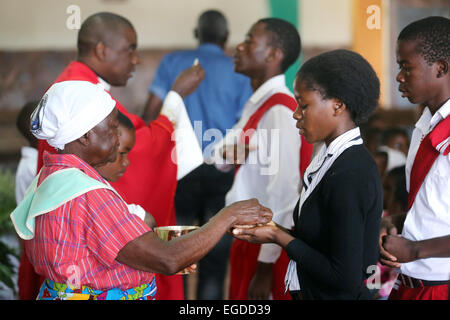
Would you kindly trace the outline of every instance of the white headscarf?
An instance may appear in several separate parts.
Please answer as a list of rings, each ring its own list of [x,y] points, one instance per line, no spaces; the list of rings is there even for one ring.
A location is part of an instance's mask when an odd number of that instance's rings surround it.
[[[62,151],[66,144],[76,140],[84,135],[107,117],[111,113],[115,106],[115,102],[102,86],[85,81],[64,81],[52,85],[47,91],[34,111],[31,117],[31,132],[39,139],[45,139],[52,146]]]

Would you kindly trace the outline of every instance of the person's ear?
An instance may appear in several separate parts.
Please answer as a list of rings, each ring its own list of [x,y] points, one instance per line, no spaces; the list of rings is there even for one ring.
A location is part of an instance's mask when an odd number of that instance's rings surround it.
[[[345,113],[346,107],[345,103],[338,99],[334,99],[334,103],[333,107],[334,115],[341,115],[344,111]]]
[[[194,31],[194,38],[198,40],[199,40],[199,35],[198,28],[195,28]]]
[[[89,131],[86,133],[77,140],[84,146],[87,146],[89,144],[90,140],[90,131]]]
[[[103,61],[106,59],[106,52],[107,48],[105,44],[104,43],[100,41],[95,45],[94,50],[95,56],[96,56],[98,60]]]
[[[283,60],[284,56],[284,54],[280,48],[272,47],[270,47],[268,55],[265,60],[267,62],[278,62],[280,65],[281,67],[281,61]]]
[[[225,50],[226,44],[227,43],[229,34],[227,30],[226,34],[220,42],[219,44],[221,48]]]
[[[437,75],[436,73],[437,78],[441,78],[445,76],[445,75],[449,73],[449,65],[447,61],[443,60],[440,60],[436,62],[437,70]]]
[[[229,32],[227,30],[225,37],[224,35],[223,43],[225,44],[228,40],[229,36]]]

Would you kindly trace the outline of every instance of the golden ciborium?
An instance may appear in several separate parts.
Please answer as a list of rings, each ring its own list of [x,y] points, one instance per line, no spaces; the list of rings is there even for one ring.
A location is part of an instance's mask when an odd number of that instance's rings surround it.
[[[158,227],[154,228],[154,230],[159,238],[165,241],[170,241],[172,238],[179,237],[190,232],[199,228],[198,226],[161,226],[163,227]],[[186,268],[178,272],[177,274],[189,274],[196,271],[194,270],[196,269],[189,267]]]

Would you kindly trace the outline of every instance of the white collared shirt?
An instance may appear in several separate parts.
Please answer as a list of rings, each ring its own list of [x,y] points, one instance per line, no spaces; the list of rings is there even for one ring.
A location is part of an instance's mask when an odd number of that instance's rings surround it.
[[[299,215],[302,206],[305,201],[322,179],[322,178],[340,154],[348,148],[354,145],[358,145],[363,143],[361,136],[359,127],[356,127],[335,138],[328,147],[323,142],[316,155],[312,160],[310,164],[305,171],[303,182],[304,184],[300,199],[299,210]]]
[[[111,85],[103,79],[101,77],[97,76],[97,80],[98,78],[99,83],[105,90],[109,92],[111,88]]]
[[[285,106],[275,105],[266,112],[259,122],[256,132],[252,135],[249,144],[257,147],[257,150],[251,151],[245,163],[240,168],[235,177],[234,183],[226,196],[226,205],[237,201],[255,198],[263,205],[271,209],[273,213],[273,221],[287,228],[291,228],[293,224],[292,213],[298,199],[300,186],[299,161],[299,156],[301,139],[291,110]],[[244,107],[241,118],[232,130],[228,131],[224,141],[232,141],[228,144],[233,144],[233,138],[239,137],[242,129],[249,119],[268,98],[277,93],[284,93],[294,97],[285,84],[285,75],[278,75],[268,80],[256,90]],[[275,263],[281,253],[282,248],[274,244],[263,244],[259,254],[258,261],[269,263]],[[216,159],[215,163],[217,168],[224,171],[234,169],[234,165],[221,163],[222,159],[219,151],[223,141],[216,143],[215,155]]]
[[[402,236],[413,241],[418,241],[443,236],[450,235],[450,154],[444,157],[441,153],[436,159],[429,171],[416,195],[415,200],[406,217],[403,229]],[[450,114],[450,100],[447,101],[433,116],[427,107],[416,124],[412,135],[410,148],[408,154],[406,166],[406,177],[407,189],[409,192],[410,184],[410,175],[413,163],[421,141],[425,135],[429,133],[439,122]],[[401,272],[409,276],[420,279],[432,281],[446,280],[450,280],[450,258],[428,258],[402,264],[401,268]]]

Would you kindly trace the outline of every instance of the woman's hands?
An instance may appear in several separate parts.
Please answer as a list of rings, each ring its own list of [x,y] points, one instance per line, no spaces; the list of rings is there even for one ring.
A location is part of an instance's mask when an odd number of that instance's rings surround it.
[[[294,239],[294,237],[288,233],[285,229],[279,226],[272,221],[266,225],[258,226],[251,228],[235,228],[232,232],[233,236],[241,240],[247,241],[253,243],[275,243],[279,245],[284,249],[288,244],[288,243]]]

